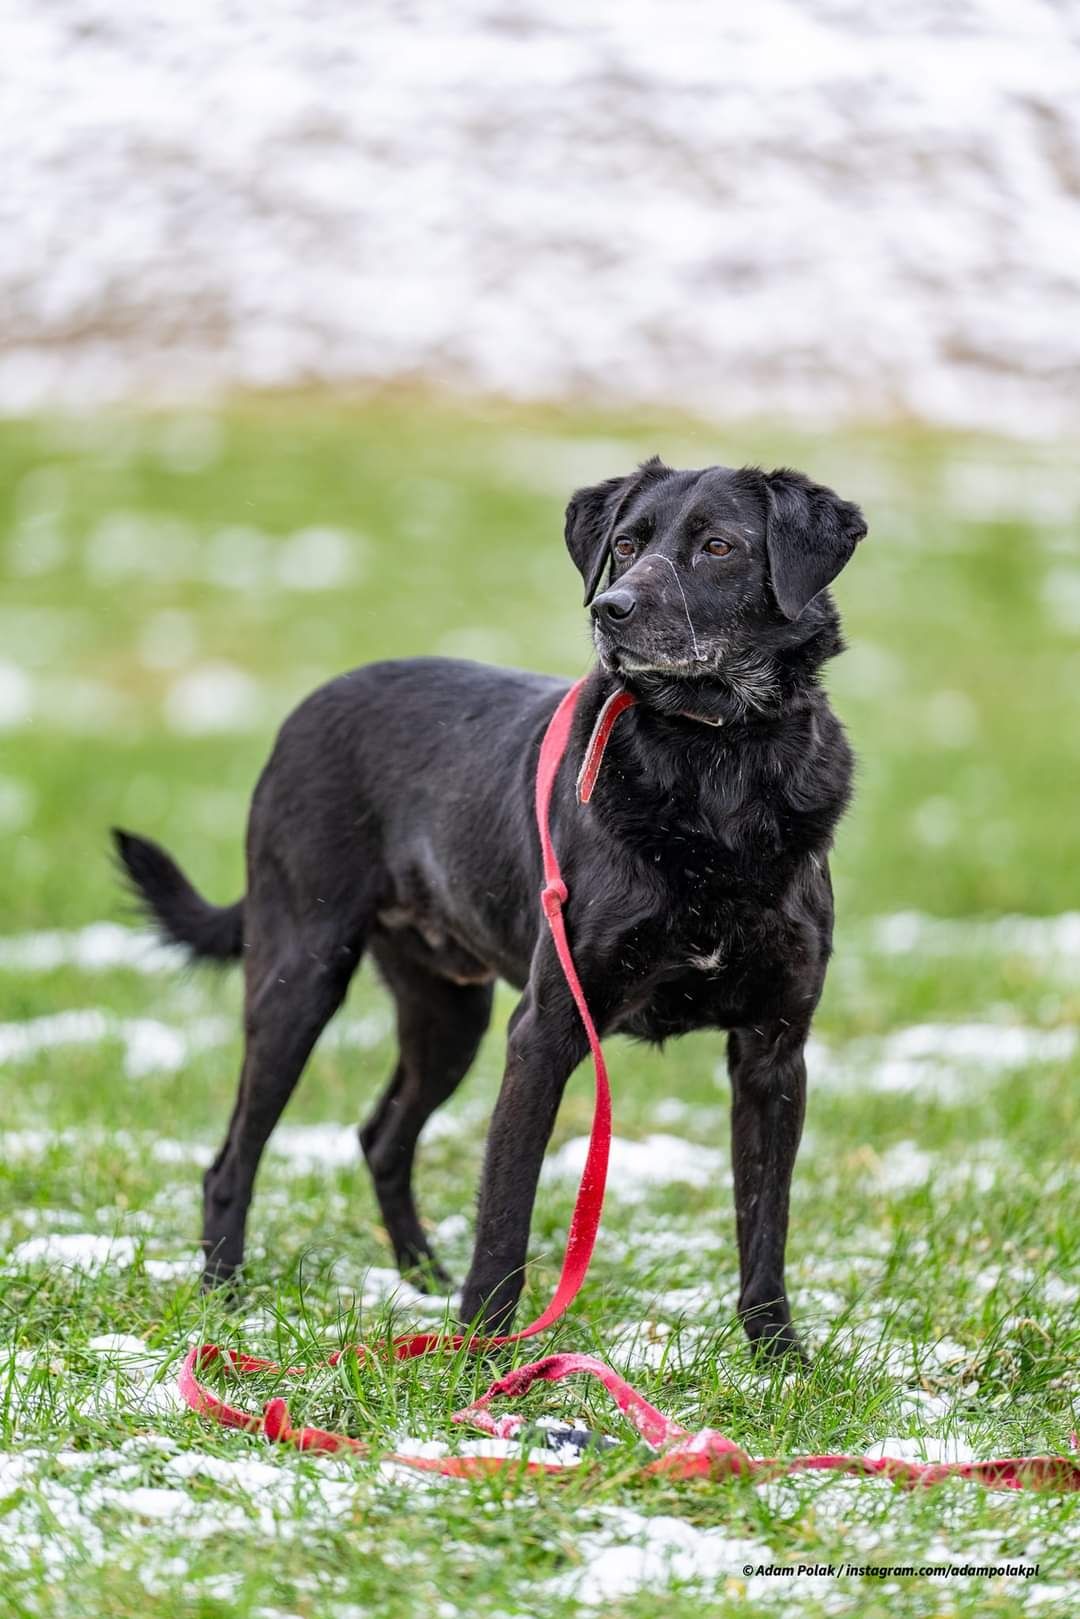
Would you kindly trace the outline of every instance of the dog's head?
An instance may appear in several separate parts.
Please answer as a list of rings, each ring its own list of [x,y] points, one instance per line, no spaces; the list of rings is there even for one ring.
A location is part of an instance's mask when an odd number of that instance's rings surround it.
[[[838,618],[827,588],[850,559],[867,526],[858,507],[788,468],[769,473],[754,468],[675,471],[654,458],[632,473],[576,492],[566,511],[566,542],[585,583],[596,647],[602,663],[666,709],[678,706],[678,686],[726,687],[743,711],[766,711],[775,705],[779,665],[802,649],[813,664],[839,649]]]

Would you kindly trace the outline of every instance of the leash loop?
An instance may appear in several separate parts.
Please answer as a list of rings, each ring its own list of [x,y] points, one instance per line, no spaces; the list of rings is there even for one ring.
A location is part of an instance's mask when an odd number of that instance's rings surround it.
[[[541,904],[546,917],[550,921],[554,914],[561,911],[568,898],[568,891],[564,882],[560,881],[548,882],[541,891]]]

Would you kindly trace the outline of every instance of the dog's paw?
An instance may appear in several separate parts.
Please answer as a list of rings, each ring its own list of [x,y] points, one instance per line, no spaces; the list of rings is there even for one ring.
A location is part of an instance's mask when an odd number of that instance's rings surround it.
[[[225,1265],[219,1262],[211,1260],[205,1264],[200,1283],[201,1291],[205,1294],[213,1294],[216,1301],[228,1309],[234,1308],[241,1301],[243,1276],[240,1266]]]
[[[750,1334],[750,1350],[754,1361],[764,1369],[776,1369],[792,1372],[801,1372],[809,1370],[812,1362],[790,1322],[772,1327],[767,1326],[758,1332]]]
[[[508,1296],[505,1289],[483,1290],[467,1279],[462,1295],[460,1313],[460,1320],[463,1328],[486,1337],[503,1336],[511,1330],[516,1309],[518,1295]]]

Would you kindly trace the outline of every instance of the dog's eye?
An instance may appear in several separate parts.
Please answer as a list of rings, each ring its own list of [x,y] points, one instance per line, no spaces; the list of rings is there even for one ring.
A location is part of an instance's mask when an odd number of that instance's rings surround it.
[[[628,538],[622,537],[614,541],[612,549],[615,555],[620,559],[624,560],[632,557],[635,553],[636,548],[634,542]]]
[[[720,538],[713,538],[706,542],[704,549],[708,554],[719,557],[724,557],[730,554],[734,548],[730,542]]]

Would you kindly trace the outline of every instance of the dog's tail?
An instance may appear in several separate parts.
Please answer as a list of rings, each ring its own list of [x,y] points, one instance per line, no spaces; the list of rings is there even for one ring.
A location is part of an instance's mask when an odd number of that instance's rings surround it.
[[[241,957],[243,946],[243,900],[222,908],[212,905],[197,892],[168,854],[157,844],[114,827],[112,836],[120,866],[142,909],[165,941],[184,946],[195,958],[225,962]]]

